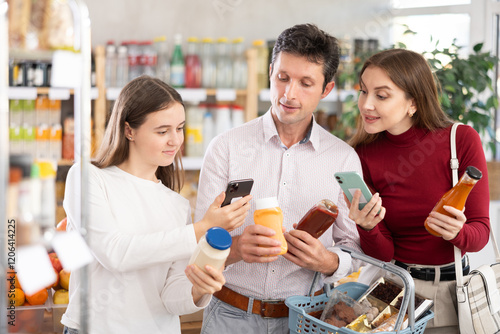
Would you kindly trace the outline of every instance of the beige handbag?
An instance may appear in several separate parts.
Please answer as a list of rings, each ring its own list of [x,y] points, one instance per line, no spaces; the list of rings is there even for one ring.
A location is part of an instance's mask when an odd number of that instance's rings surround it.
[[[459,326],[461,334],[490,334],[500,332],[500,254],[493,231],[490,228],[490,235],[495,254],[495,263],[488,265],[483,265],[473,271],[468,275],[463,277],[462,273],[461,258],[461,251],[456,246],[454,249],[456,280],[456,287],[458,311]],[[455,123],[452,128],[450,139],[451,147],[451,156],[450,165],[452,170],[453,186],[458,182],[458,168],[459,164],[456,154],[456,127],[462,123]]]

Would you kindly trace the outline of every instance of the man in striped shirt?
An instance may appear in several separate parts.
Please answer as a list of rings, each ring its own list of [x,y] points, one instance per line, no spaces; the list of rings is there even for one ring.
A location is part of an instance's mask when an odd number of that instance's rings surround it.
[[[288,310],[283,301],[290,296],[308,294],[315,272],[322,273],[314,291],[320,290],[324,283],[332,283],[358,269],[361,263],[334,246],[343,245],[360,251],[359,236],[354,223],[348,217],[349,211],[342,191],[332,175],[340,171],[355,171],[362,174],[359,158],[351,147],[319,126],[312,116],[320,100],[328,95],[334,87],[333,79],[339,64],[338,40],[311,24],[302,24],[287,29],[280,34],[273,50],[270,73],[271,108],[262,116],[217,136],[210,144],[201,170],[195,216],[195,221],[199,220],[212,202],[214,196],[224,190],[229,181],[253,177],[255,182],[252,191],[253,198],[276,197],[283,212],[289,253],[282,256],[275,256],[281,251],[278,242],[270,237],[274,231],[253,223],[254,201],[244,224],[231,232],[233,242],[224,273],[226,284],[205,310],[202,333],[288,333]],[[330,199],[338,206],[339,214],[334,224],[317,240],[304,231],[295,230],[295,225],[310,208],[322,199]]]

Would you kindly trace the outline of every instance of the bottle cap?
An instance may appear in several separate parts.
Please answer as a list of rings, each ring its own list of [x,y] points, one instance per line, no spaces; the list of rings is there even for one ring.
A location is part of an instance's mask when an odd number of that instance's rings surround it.
[[[278,201],[276,197],[270,197],[266,198],[255,199],[256,206],[256,210],[258,210],[270,208],[279,207],[279,205]]]
[[[224,229],[220,227],[211,227],[206,233],[206,240],[210,246],[214,248],[219,250],[223,250],[227,249],[231,246],[232,242],[232,239],[230,234]]]
[[[482,177],[482,172],[475,167],[473,166],[468,166],[466,169],[466,173],[472,178],[476,180],[480,180]]]

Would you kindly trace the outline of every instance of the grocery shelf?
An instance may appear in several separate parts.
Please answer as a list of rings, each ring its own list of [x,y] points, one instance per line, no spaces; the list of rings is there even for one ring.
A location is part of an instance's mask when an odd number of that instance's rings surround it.
[[[49,99],[56,100],[69,100],[74,93],[74,89],[66,88],[44,87],[14,87],[10,86],[7,93],[9,99],[36,100],[38,95],[48,95]],[[90,96],[92,100],[97,99],[99,95],[98,88],[92,87],[90,91]]]
[[[246,90],[228,89],[215,89],[193,88],[175,88],[179,93],[184,101],[187,102],[198,103],[207,100],[207,96],[215,96],[216,101],[235,101],[238,96],[242,96],[246,95]],[[107,87],[106,90],[106,99],[113,101],[117,99],[122,87]]]
[[[348,96],[352,95],[356,96],[357,95],[357,91],[353,90],[339,90],[333,89],[325,98],[320,101],[327,102],[329,102],[344,101]],[[259,100],[262,101],[266,102],[270,101],[270,90],[268,89],[262,89],[259,93]]]

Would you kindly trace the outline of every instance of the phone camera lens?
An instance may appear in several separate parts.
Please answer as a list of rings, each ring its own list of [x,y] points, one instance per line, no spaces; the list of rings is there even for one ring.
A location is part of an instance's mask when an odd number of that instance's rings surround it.
[[[237,182],[235,185],[234,183],[231,187],[230,192],[232,193],[237,191],[239,186],[239,185]]]

